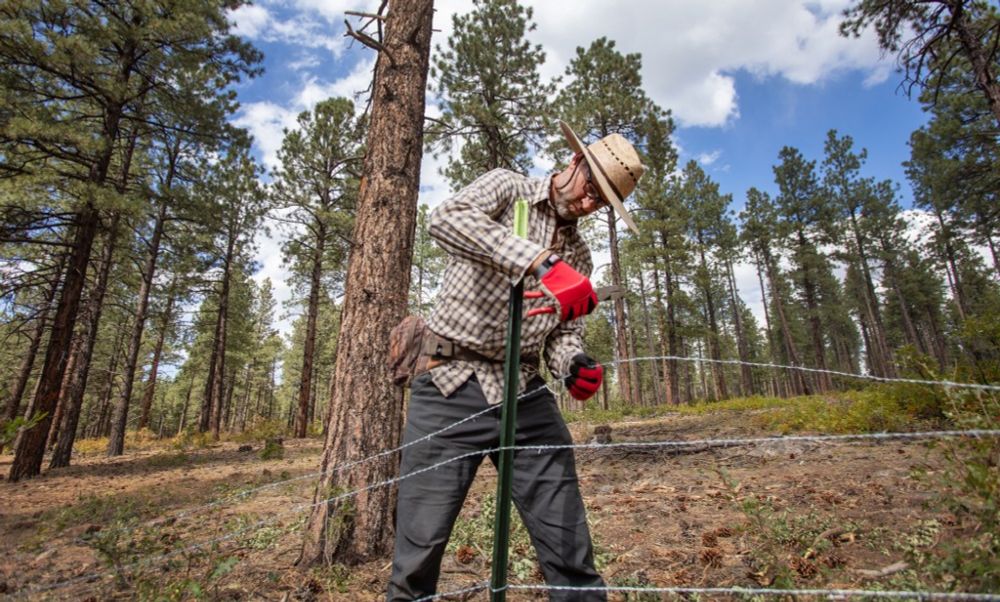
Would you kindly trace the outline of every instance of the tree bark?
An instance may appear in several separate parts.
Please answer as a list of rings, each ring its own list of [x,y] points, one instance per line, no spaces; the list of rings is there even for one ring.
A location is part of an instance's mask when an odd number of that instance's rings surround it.
[[[162,318],[148,378],[144,388],[140,419],[136,429],[140,430],[147,427],[149,423],[151,409],[155,391],[159,365],[167,332],[170,326],[175,298],[176,275],[168,290],[168,300]]]
[[[618,377],[620,393],[625,403],[631,405],[635,402],[632,373],[634,369],[629,362],[630,357],[626,326],[625,303],[623,298],[619,297],[613,300],[613,307],[615,334],[615,344],[618,363]],[[607,207],[607,218],[609,237],[611,280],[612,286],[622,286],[621,266],[617,235],[616,220],[613,208]]]
[[[15,444],[15,457],[8,477],[11,482],[16,482],[23,478],[30,478],[40,473],[46,442],[52,421],[52,413],[57,403],[70,351],[71,343],[92,248],[100,221],[96,207],[88,202],[77,216],[76,234],[52,328],[30,418],[43,416],[33,428],[21,432]]]
[[[228,307],[232,261],[235,255],[236,225],[231,223],[223,264],[223,271],[220,290],[215,331],[209,371],[206,383],[206,393],[202,406],[201,429],[202,433],[210,428],[215,439],[219,438],[224,390],[226,345],[228,321]]]
[[[103,304],[116,246],[121,216],[117,211],[113,216],[101,255],[96,283],[92,290],[82,313],[85,325],[84,331],[74,340],[73,358],[72,362],[74,367],[71,377],[61,392],[61,404],[64,408],[56,443],[49,465],[50,469],[69,466],[84,398],[103,308]]]
[[[660,354],[664,356],[668,355],[669,351],[667,347],[667,335],[668,329],[666,315],[666,309],[664,304],[660,281],[660,277],[658,265],[654,263],[653,276],[654,280],[653,285],[656,300],[657,316],[658,325],[660,330],[659,343],[660,341]],[[672,405],[676,403],[676,384],[670,372],[670,364],[667,359],[663,359],[661,369],[664,386],[665,404]]]
[[[943,258],[947,268],[946,272],[949,277],[949,281],[952,287],[954,301],[960,317],[964,321],[970,312],[957,262],[955,249],[952,244],[952,234],[951,229],[944,218],[942,211],[935,207],[935,214],[940,230],[940,235],[943,241]]]
[[[712,396],[718,399],[728,399],[728,390],[723,367],[721,363],[720,334],[716,315],[715,302],[711,284],[711,278],[705,254],[705,244],[699,231],[698,238],[701,266],[704,276],[702,291],[705,299],[705,306],[709,328],[708,347],[710,358],[715,361],[711,363],[711,369],[714,376],[715,392]]]
[[[142,272],[142,277],[124,369],[123,389],[114,406],[112,414],[111,429],[107,451],[109,457],[117,456],[123,453],[128,414],[143,333],[148,312],[148,306],[154,278],[167,211],[167,199],[161,199],[149,246],[148,256]]]
[[[668,354],[671,358],[668,362],[669,393],[668,398],[673,405],[681,403],[679,372],[676,358],[679,354],[679,346],[677,333],[676,310],[674,300],[674,291],[675,287],[672,267],[669,259],[665,257],[664,266],[664,281],[666,297],[667,342],[668,348]],[[668,249],[666,233],[660,232],[661,243],[664,250]]]
[[[822,371],[827,371],[827,366],[824,341],[820,316],[817,288],[807,264],[808,259],[804,256],[801,265],[801,284],[805,299],[808,315],[808,322],[810,329],[815,364],[815,368]],[[819,392],[830,389],[832,385],[829,375],[824,372],[817,372],[814,377]],[[799,250],[804,255],[816,252],[810,249],[805,237],[805,233],[801,229],[797,232]]]
[[[764,259],[767,267],[768,279],[771,285],[772,301],[772,307],[778,319],[782,334],[783,342],[787,359],[794,366],[802,366],[799,358],[784,309],[784,303],[778,287],[777,274],[777,269],[770,254],[765,254]],[[800,370],[792,369],[789,378],[793,384],[793,390],[796,395],[810,394],[811,390],[808,379],[805,378]]]
[[[640,266],[638,274],[640,294],[639,297],[643,312],[644,324],[646,332],[647,353],[652,359],[656,354],[654,343],[654,334],[652,330],[650,315],[647,300],[647,293],[644,283],[644,277]],[[657,405],[663,401],[663,396],[660,387],[660,380],[655,360],[650,360],[652,368],[654,395],[655,402],[650,405]]]
[[[359,459],[398,445],[401,438],[403,395],[392,383],[386,360],[389,346],[389,331],[406,313],[416,217],[423,138],[423,120],[433,12],[433,0],[390,0],[384,40],[375,67],[368,143],[346,280],[341,327],[335,359],[336,380],[331,397],[331,414],[322,463],[323,476],[319,479],[299,561],[300,565],[334,561],[355,563],[382,557],[392,552],[395,488],[379,487],[362,491],[350,499],[348,514],[345,503],[330,500],[337,491],[351,491],[393,477],[399,464],[396,456],[382,458],[343,473],[330,470],[341,462]]]
[[[886,331],[879,307],[868,259],[868,254],[855,212],[852,208],[850,215],[858,261],[863,279],[863,302],[872,330],[872,342],[880,370],[876,375],[893,378],[896,374],[893,355],[887,341]]]
[[[29,340],[29,345],[22,360],[17,377],[7,400],[2,419],[7,420],[12,420],[17,417],[20,408],[23,395],[31,376],[38,350],[42,341],[53,302],[58,291],[61,277],[66,260],[65,253],[59,259],[49,287],[38,310],[34,329]]]
[[[303,357],[298,396],[298,410],[296,418],[294,434],[297,439],[306,437],[309,420],[310,404],[313,392],[315,344],[324,249],[325,243],[325,226],[321,223],[317,223],[317,238],[314,248],[307,313],[307,321],[303,352]]]
[[[740,369],[740,383],[741,395],[747,396],[756,394],[751,367],[745,363],[749,361],[749,353],[740,308],[737,302],[738,292],[732,262],[728,257],[725,262],[730,300],[731,310],[734,317],[734,325],[737,342],[737,351],[741,362]]]
[[[760,290],[765,322],[765,332],[768,344],[769,355],[772,363],[777,363],[778,356],[771,327],[771,321],[763,275],[761,268],[762,261],[754,251],[754,259],[759,282]],[[770,379],[772,389],[771,394],[775,396],[787,397],[787,392],[783,391],[783,383],[782,379],[778,378],[777,374],[772,370]]]

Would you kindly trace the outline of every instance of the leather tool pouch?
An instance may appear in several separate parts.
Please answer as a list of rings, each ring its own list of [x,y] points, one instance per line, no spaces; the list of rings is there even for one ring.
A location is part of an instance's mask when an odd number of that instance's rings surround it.
[[[389,367],[393,377],[394,385],[409,387],[415,377],[427,371],[428,356],[423,352],[425,341],[435,337],[427,327],[423,318],[415,315],[407,315],[390,333]]]

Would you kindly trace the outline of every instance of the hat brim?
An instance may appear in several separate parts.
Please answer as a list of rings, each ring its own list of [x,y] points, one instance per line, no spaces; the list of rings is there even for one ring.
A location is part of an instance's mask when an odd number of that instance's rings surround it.
[[[566,140],[574,152],[582,154],[587,162],[591,172],[592,180],[599,190],[602,196],[608,201],[630,229],[638,235],[638,228],[625,207],[623,201],[614,190],[598,165],[596,159],[567,123],[560,120],[559,125]]]

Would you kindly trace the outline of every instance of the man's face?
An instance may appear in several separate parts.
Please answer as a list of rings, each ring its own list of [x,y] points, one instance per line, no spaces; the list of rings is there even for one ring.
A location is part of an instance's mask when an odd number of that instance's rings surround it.
[[[567,169],[557,176],[553,193],[553,204],[558,215],[562,218],[568,220],[574,220],[590,214],[609,204],[602,198],[598,189],[592,180],[590,169],[583,156],[578,154],[573,159]]]

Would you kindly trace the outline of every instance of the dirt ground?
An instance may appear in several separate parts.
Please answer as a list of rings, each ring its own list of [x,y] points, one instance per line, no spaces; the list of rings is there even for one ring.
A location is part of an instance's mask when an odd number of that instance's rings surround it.
[[[934,474],[943,468],[935,447],[915,441],[807,443],[688,449],[652,448],[582,449],[576,455],[601,571],[609,585],[644,587],[766,587],[885,589],[899,586],[906,546],[948,536],[949,515],[934,508]],[[74,466],[19,483],[0,482],[0,594],[17,598],[90,600],[137,599],[381,600],[389,569],[389,558],[358,567],[294,568],[306,511],[290,511],[295,504],[310,502],[321,451],[320,440],[286,440],[283,459],[262,460],[259,442],[248,452],[231,442],[196,450],[132,452],[114,460],[98,456],[74,458]],[[723,413],[612,424],[611,441],[655,441],[776,435],[752,430],[745,414]],[[489,579],[489,535],[483,528],[480,543],[460,546],[446,557],[439,592],[455,591]],[[459,521],[472,526],[495,487],[495,472],[487,461],[481,470]],[[522,564],[512,569],[513,582],[540,583],[540,574]],[[575,424],[571,427],[578,442],[591,441],[595,425]],[[510,592],[509,600],[546,599],[543,593]],[[0,474],[7,474],[12,457],[0,455]],[[456,599],[488,599],[480,592]],[[244,496],[248,489],[271,484]]]

